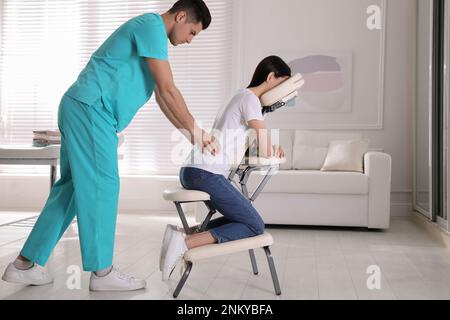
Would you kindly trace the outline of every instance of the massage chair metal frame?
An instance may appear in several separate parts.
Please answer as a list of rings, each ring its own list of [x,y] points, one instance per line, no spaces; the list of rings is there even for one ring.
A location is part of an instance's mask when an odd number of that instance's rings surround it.
[[[240,164],[232,169],[228,178],[229,181],[240,187],[242,193],[246,199],[253,203],[262,191],[274,173],[278,170],[280,162],[273,159],[267,163],[253,162],[251,157],[244,156]],[[301,74],[297,74],[284,82],[261,97],[261,102],[263,106],[263,115],[265,116],[283,107],[298,96],[298,90],[305,84]],[[190,234],[206,231],[207,226],[213,216],[217,212],[210,200],[202,200],[209,211],[205,219],[201,224],[199,230],[193,230],[189,225],[183,210],[181,204],[186,203],[201,202],[200,201],[175,201],[176,208],[186,234]],[[265,252],[269,267],[276,295],[281,295],[281,290],[273,258],[269,246],[263,246]],[[250,177],[251,173],[256,171],[267,171],[254,192],[250,195],[247,188],[247,183]],[[185,269],[181,277],[173,294],[174,299],[178,296],[187,280],[193,265],[192,261],[185,261]],[[258,274],[258,269],[254,249],[248,249],[254,276]]]

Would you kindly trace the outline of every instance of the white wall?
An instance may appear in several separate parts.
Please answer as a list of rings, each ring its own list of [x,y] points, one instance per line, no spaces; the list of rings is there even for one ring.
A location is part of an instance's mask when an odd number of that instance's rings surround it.
[[[2,50],[2,20],[1,20],[2,18],[4,2],[0,0],[0,53]],[[0,103],[0,132],[1,134],[4,127],[4,121],[2,115],[2,107]],[[2,97],[2,93],[0,89],[0,100]]]
[[[0,50],[1,52],[2,44],[2,25],[1,21],[3,11],[3,7],[4,5],[3,1],[0,1]],[[1,128],[1,120],[2,122],[1,115],[1,104],[0,107],[0,130]],[[1,97],[1,90],[0,92],[0,99]]]
[[[235,89],[247,85],[257,63],[263,57],[268,54],[276,54],[323,50],[346,50],[351,49],[354,53],[354,72],[353,103],[351,113],[338,115],[326,114],[317,119],[317,115],[299,114],[294,118],[292,114],[280,114],[271,118],[271,127],[304,129],[313,122],[319,128],[321,119],[330,127],[334,126],[341,130],[361,132],[371,140],[371,149],[382,149],[393,157],[392,188],[392,215],[408,214],[411,210],[412,196],[412,114],[414,105],[415,35],[415,18],[416,2],[411,0],[387,0],[387,14],[383,81],[371,76],[369,72],[373,66],[367,64],[380,62],[380,44],[378,40],[382,31],[369,31],[365,29],[366,9],[369,5],[381,2],[381,0],[244,0],[236,0],[237,5],[236,10],[237,16],[233,28],[239,41],[234,59],[235,80]],[[162,200],[161,194],[164,188],[179,184],[175,176],[171,181],[152,178],[122,178],[121,199],[121,210],[141,208],[143,211],[153,209],[174,212],[174,208]],[[25,207],[39,208],[45,200],[47,192],[47,179],[43,177],[32,182],[0,177],[0,206],[4,208],[15,206],[19,203]],[[376,101],[378,92],[382,89],[378,85],[384,82],[384,93],[380,101]],[[364,97],[371,97],[370,101],[364,101]],[[359,21],[360,27],[353,27]],[[302,32],[308,35],[301,37]]]
[[[0,1],[0,17],[2,17],[3,9],[4,4],[3,1]],[[0,22],[0,35],[1,35],[2,28],[2,24]],[[2,37],[0,36],[0,48],[2,48],[1,46],[2,42],[1,44]]]

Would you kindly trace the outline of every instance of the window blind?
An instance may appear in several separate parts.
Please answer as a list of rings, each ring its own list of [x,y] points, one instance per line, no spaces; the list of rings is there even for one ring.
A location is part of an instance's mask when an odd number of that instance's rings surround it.
[[[90,0],[4,0],[1,21],[2,51],[0,61],[0,104],[2,117],[1,138],[2,143],[25,144],[31,142],[33,129],[57,128],[57,110],[60,98],[89,60],[90,56],[114,30],[130,18],[148,12],[162,13],[168,10],[175,1]],[[232,0],[205,0],[213,17],[211,26],[194,39],[190,45],[169,48],[169,56],[176,84],[182,93],[191,112],[201,126],[210,130],[218,110],[231,96],[232,31]],[[121,175],[177,174],[180,163],[174,160],[183,158],[190,146],[168,121],[152,98],[140,111],[125,132],[125,143],[122,148],[124,159],[119,161]],[[0,166],[0,173],[24,173],[24,167]],[[31,166],[26,173],[40,173],[47,170]],[[184,150],[183,155],[178,154],[178,150]]]

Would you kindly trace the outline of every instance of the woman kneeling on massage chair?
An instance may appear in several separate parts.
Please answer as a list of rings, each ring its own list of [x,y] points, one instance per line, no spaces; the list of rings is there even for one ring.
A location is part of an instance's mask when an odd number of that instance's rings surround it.
[[[291,69],[282,59],[276,56],[271,56],[264,59],[257,67],[252,80],[248,88],[239,90],[226,107],[219,111],[214,123],[212,133],[222,146],[221,152],[217,157],[203,153],[199,147],[195,146],[180,171],[180,182],[185,189],[202,191],[208,193],[214,208],[224,216],[210,221],[205,232],[186,235],[174,225],[167,225],[161,249],[160,264],[163,280],[167,280],[180,259],[187,250],[209,244],[220,243],[242,239],[263,234],[265,226],[264,222],[252,204],[232,184],[228,179],[231,170],[237,159],[241,159],[245,152],[246,132],[253,129],[258,139],[259,156],[284,158],[284,151],[277,145],[272,146],[266,125],[264,121],[260,99],[262,95],[291,77]]]

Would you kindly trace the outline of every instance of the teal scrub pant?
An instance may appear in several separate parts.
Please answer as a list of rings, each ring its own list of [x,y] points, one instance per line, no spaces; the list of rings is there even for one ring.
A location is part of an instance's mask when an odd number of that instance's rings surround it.
[[[116,129],[117,122],[112,114],[104,105],[101,98],[92,105],[86,105],[64,94],[58,110],[58,124],[61,134],[60,165],[60,178],[53,186],[47,201],[36,223],[21,252],[22,256],[42,266],[46,264],[55,246],[73,220],[76,215],[78,227],[83,267],[84,271],[94,271],[103,269],[112,265],[113,259],[114,243],[120,182],[119,178],[117,153],[118,141]]]

